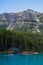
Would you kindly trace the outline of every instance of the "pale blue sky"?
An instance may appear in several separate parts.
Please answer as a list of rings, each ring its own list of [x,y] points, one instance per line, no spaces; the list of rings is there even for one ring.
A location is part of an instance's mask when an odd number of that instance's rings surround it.
[[[0,0],[0,13],[9,12],[7,13],[12,12],[17,12],[22,11],[27,9],[31,9],[36,11],[43,12],[43,0]]]

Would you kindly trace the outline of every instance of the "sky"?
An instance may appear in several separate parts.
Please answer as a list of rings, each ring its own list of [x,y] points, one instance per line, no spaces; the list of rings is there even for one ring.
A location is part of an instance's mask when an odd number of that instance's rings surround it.
[[[20,12],[24,10],[31,9],[42,13],[43,11],[43,0],[0,0],[0,13],[7,13],[16,12]]]

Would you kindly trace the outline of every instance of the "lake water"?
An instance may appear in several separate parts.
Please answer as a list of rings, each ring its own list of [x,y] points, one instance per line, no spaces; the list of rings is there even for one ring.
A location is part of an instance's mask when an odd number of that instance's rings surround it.
[[[17,54],[19,55],[15,54],[17,55],[9,54],[10,55],[6,54],[0,54],[0,65],[43,65],[43,54],[33,54],[27,55]]]

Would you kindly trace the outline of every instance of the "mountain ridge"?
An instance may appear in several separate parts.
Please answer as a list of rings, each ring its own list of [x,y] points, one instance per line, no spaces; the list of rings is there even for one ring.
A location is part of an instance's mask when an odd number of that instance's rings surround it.
[[[3,28],[9,30],[14,30],[27,31],[31,31],[32,30],[34,32],[43,32],[43,13],[38,12],[33,10],[28,9],[22,12],[16,13],[6,13],[0,14],[0,28]]]

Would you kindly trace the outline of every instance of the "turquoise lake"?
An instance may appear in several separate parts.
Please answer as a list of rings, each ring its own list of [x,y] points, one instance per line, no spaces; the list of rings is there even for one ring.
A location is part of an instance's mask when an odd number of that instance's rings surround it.
[[[35,54],[25,55],[19,54],[13,55],[15,54],[8,54],[10,55],[6,54],[0,54],[0,65],[43,65],[43,54]]]

